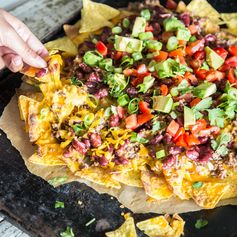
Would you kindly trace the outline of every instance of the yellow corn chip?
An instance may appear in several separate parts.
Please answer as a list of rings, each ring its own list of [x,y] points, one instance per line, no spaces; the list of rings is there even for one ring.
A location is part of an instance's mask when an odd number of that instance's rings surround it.
[[[59,166],[66,165],[65,162],[58,157],[56,156],[46,155],[42,157],[35,153],[36,154],[34,154],[29,158],[29,162],[40,165],[51,166]]]
[[[137,237],[134,221],[135,220],[131,217],[127,217],[125,221],[117,230],[105,233],[106,236],[109,237]]]
[[[229,32],[233,34],[237,35],[237,13],[221,13],[220,15],[221,17],[228,27]]]
[[[77,172],[76,171],[76,175],[80,177],[95,183],[108,187],[110,187],[118,189],[121,187],[119,182],[113,179],[112,178],[112,177],[108,170],[102,168],[96,167],[90,167]]]
[[[172,227],[173,231],[174,232],[170,235],[167,236],[174,237],[178,237],[184,234],[184,227],[185,223],[181,217],[177,214],[174,214],[172,217],[171,221],[170,222],[170,226]]]
[[[141,179],[143,183],[146,194],[151,197],[157,200],[167,199],[171,197],[172,196],[172,192],[169,188],[167,184],[167,183],[163,177],[159,176],[152,172],[148,170],[141,172]]]

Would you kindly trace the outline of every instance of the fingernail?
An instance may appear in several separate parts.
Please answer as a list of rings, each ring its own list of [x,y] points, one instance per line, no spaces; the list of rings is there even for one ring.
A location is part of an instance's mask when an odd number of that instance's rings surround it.
[[[17,56],[13,58],[12,62],[16,67],[20,67],[22,64],[22,60],[20,56]]]
[[[40,68],[44,68],[47,67],[47,63],[39,56],[37,58],[37,63]]]

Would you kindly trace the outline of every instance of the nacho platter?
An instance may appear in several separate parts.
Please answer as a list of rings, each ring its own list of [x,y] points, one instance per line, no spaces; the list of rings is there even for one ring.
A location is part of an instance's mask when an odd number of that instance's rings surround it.
[[[101,178],[94,175],[93,174],[94,170],[97,175],[101,173],[101,169],[97,169],[98,167],[97,168],[93,168],[93,170],[86,170],[90,172],[79,171],[79,173],[80,177],[89,179],[90,180],[95,180],[95,178],[98,178],[98,182],[101,184],[105,183],[109,186],[111,187],[118,188],[119,187],[118,182],[114,182],[116,181],[120,181],[121,183],[125,182],[122,180],[128,180],[130,176],[128,172],[126,177],[121,176],[122,173],[120,169],[116,170],[118,169],[113,170],[112,181],[109,176],[108,179],[106,177],[106,183],[105,181],[101,181]],[[207,206],[205,206],[206,201],[200,200],[201,206],[207,208],[213,208],[218,201],[225,192],[228,192],[224,189],[227,189],[227,185],[223,184],[222,180],[219,182],[215,182],[218,180],[214,180],[215,184],[212,188],[215,190],[215,186],[217,191],[214,192],[220,194],[220,198],[218,196],[214,203],[215,204],[207,202]],[[142,183],[145,187],[146,192],[150,197],[154,198],[150,192],[150,188],[154,186],[150,185],[144,185],[148,182],[150,182],[154,174],[152,170],[150,169],[152,165],[153,164],[149,164],[149,168],[147,170],[147,165],[141,169],[142,177]],[[196,190],[196,188],[194,188],[195,190],[190,193],[190,197],[191,197],[195,200],[197,200],[200,196],[211,196],[211,193],[208,193],[208,195],[206,190],[211,190],[212,185],[211,183],[209,187],[209,182],[204,182],[207,180],[203,180],[202,183],[203,190]],[[50,158],[43,159],[39,159],[39,157],[37,156],[32,156],[30,160],[34,163],[46,164],[57,165],[62,165],[62,163],[61,159],[57,160],[53,160],[57,163],[52,163],[50,159]],[[168,182],[170,177],[171,179],[171,183],[173,183],[172,177],[169,176],[170,172],[166,171],[163,174],[166,178],[162,185],[163,186],[165,182]],[[26,99],[24,95],[20,97],[20,105],[24,108],[24,104]],[[131,185],[135,185],[138,187],[142,186],[140,185],[142,184],[137,181],[131,180],[130,186]],[[52,56],[49,61],[49,66],[50,64],[50,60],[52,60],[52,64],[55,64],[55,61],[56,56]],[[180,194],[180,196],[185,198],[186,194],[182,193],[179,192],[182,192],[178,188],[177,193],[180,193]],[[32,104],[32,108],[33,110],[37,108],[36,104],[35,103],[31,101],[30,104]],[[192,185],[197,182],[197,183],[202,181],[199,180],[191,180],[192,184]],[[131,171],[131,167],[127,167],[126,172],[127,172]],[[71,167],[72,171],[74,171],[78,169],[76,167],[72,168],[72,165]],[[55,150],[55,146],[53,146],[48,148],[52,149],[50,150]],[[45,80],[44,83],[47,82],[47,78],[43,78],[41,79]],[[67,91],[67,88],[65,92],[65,93],[69,92],[71,95],[72,91]],[[35,134],[32,134],[33,139],[32,142],[35,138]],[[56,150],[60,152],[60,148],[56,147],[57,148]],[[59,57],[56,61],[60,63]],[[42,145],[41,141],[40,140],[38,144]],[[42,148],[41,152],[45,152],[44,148],[43,150]],[[54,78],[56,83],[57,83],[57,79],[55,78]],[[22,113],[22,117],[24,118],[24,113]],[[140,150],[144,151],[142,150],[143,146],[142,147],[141,145]],[[200,195],[199,192],[205,192]],[[159,177],[158,176],[159,180],[163,180]],[[103,177],[104,177],[104,173],[102,172]],[[226,196],[231,198],[231,193],[230,196]],[[24,109],[20,111],[24,112]],[[46,117],[48,116],[46,111]],[[41,127],[37,125],[39,129]],[[32,131],[35,131],[34,127]],[[156,174],[154,178],[157,178]],[[188,186],[192,186],[189,183]],[[173,187],[173,190],[175,190],[175,187]],[[83,93],[83,98],[85,97]],[[69,166],[73,164],[68,164]],[[48,135],[45,132],[46,136]],[[36,98],[32,98],[33,100]],[[134,139],[138,139],[137,137]],[[161,151],[163,150],[159,150],[157,151]],[[96,116],[97,114],[93,115]],[[178,177],[180,177],[179,174]],[[57,70],[56,73],[57,75]],[[79,100],[82,101],[84,100]],[[33,113],[35,112],[34,110]],[[36,136],[37,138],[37,133]],[[221,191],[224,190],[223,192]]]

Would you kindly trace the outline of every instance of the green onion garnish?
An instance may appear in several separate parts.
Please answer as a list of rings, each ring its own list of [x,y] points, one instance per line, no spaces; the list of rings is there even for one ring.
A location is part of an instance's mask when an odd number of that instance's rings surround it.
[[[122,32],[122,28],[118,26],[116,26],[112,28],[112,33],[114,34],[118,34]]]
[[[130,22],[128,18],[124,18],[122,23],[124,28],[128,28],[130,24]]]
[[[134,61],[138,61],[142,59],[143,57],[141,53],[139,52],[134,52],[132,55],[132,56],[134,60]]]
[[[148,40],[154,38],[153,33],[151,32],[141,32],[143,33],[139,33],[139,35],[138,35],[140,40]]]
[[[131,100],[128,105],[128,111],[131,115],[132,114],[137,112],[139,107],[138,104],[140,100],[139,98],[135,98]]]
[[[122,106],[124,106],[128,104],[130,100],[129,96],[126,94],[123,95],[117,98],[119,99],[117,100],[119,105]]]
[[[148,21],[149,21],[151,17],[151,13],[150,13],[149,9],[145,9],[141,11],[141,16],[144,18]]]
[[[162,43],[158,41],[154,40],[147,40],[146,42],[146,46],[148,49],[155,50],[161,50],[162,47]]]
[[[167,45],[166,46],[168,51],[171,51],[177,49],[178,45],[178,40],[175,36],[171,36],[168,40]]]

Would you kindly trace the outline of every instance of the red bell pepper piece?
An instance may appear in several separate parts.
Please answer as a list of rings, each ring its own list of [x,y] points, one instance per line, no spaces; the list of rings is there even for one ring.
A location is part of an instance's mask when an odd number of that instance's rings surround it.
[[[236,79],[237,80],[234,74],[234,69],[232,68],[230,69],[229,70],[227,75],[228,81],[231,83],[229,84],[233,84],[236,83]]]
[[[189,146],[197,145],[201,143],[200,142],[198,139],[199,138],[197,138],[192,134],[185,133],[184,138],[184,139],[188,145]]]
[[[175,146],[180,146],[186,148],[188,148],[188,145],[185,140],[185,136],[184,135],[180,135],[182,136],[179,136],[175,144],[177,145]]]
[[[144,101],[140,101],[139,104],[139,108],[141,112],[141,113],[145,114],[150,113],[149,103],[148,103]]]
[[[205,80],[208,73],[208,71],[204,69],[197,69],[193,71],[195,72],[195,74],[199,79],[204,80]]]
[[[138,126],[140,126],[149,121],[153,118],[153,115],[151,113],[148,113],[144,114],[139,114],[137,117],[137,122]]]
[[[190,127],[190,131],[195,135],[197,134],[202,130],[206,129],[207,125],[207,123],[205,119],[199,119],[197,120],[195,125],[191,125]]]
[[[185,53],[183,49],[179,48],[175,50],[174,50],[169,53],[169,57],[181,57],[185,56]]]
[[[225,73],[215,70],[210,70],[207,74],[206,79],[207,81],[212,82],[217,80],[221,80],[224,79],[225,75]]]
[[[205,57],[205,52],[203,49],[202,51],[198,51],[195,53],[194,54],[194,58],[198,60],[203,60]]]
[[[233,68],[237,67],[237,56],[233,56],[231,57],[227,59],[226,58],[225,64],[229,65],[231,67],[235,67]]]
[[[204,40],[195,40],[197,41],[193,42],[186,47],[186,54],[190,56],[191,56],[198,51],[200,51],[204,49]]]
[[[147,72],[147,68],[145,64],[142,64],[138,66],[137,69],[137,74],[143,74]]]
[[[106,56],[108,52],[108,49],[102,41],[98,41],[96,45],[96,50],[101,54],[104,56]]]
[[[172,120],[168,126],[166,130],[167,133],[173,137],[174,137],[179,129],[180,126],[179,125],[175,120]]]
[[[200,98],[196,98],[190,102],[190,106],[193,107],[198,104],[201,100]]]
[[[134,78],[129,82],[135,87],[143,82],[143,78],[141,77],[137,77],[135,78]]]
[[[137,115],[135,114],[133,114],[129,116],[125,119],[126,128],[128,129],[132,129],[132,130],[137,128],[138,126],[137,119]]]
[[[185,133],[185,129],[182,127],[180,127],[175,135],[173,139],[174,142],[178,140],[177,139]]]
[[[228,54],[228,53],[224,48],[218,47],[219,48],[215,48],[214,51],[221,57],[225,60]]]
[[[127,68],[123,70],[123,74],[126,76],[131,76],[134,75],[132,76],[136,75],[136,70],[134,69]]]
[[[159,62],[164,61],[168,58],[168,53],[164,51],[159,51],[159,55],[155,56],[154,59],[154,60]]]
[[[145,28],[145,32],[153,32],[154,30],[153,26],[151,25],[147,25]]]
[[[164,96],[166,96],[167,95],[169,91],[167,85],[163,84],[160,86],[161,95],[162,94]]]
[[[237,46],[230,46],[228,50],[229,50],[229,51],[233,56],[237,56]]]

